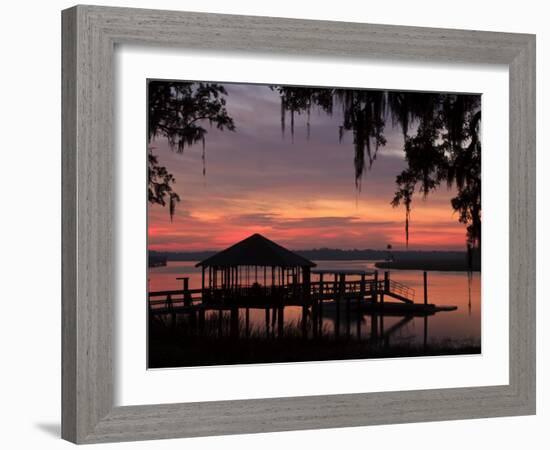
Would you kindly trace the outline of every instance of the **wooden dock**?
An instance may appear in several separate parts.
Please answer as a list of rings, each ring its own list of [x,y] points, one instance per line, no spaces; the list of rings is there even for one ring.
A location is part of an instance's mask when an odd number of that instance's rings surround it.
[[[428,301],[427,272],[423,278],[423,298],[418,299],[414,289],[391,278],[389,270],[381,273],[376,270],[316,269],[317,264],[256,233],[194,265],[201,270],[200,288],[189,288],[189,277],[178,277],[183,289],[148,292],[150,329],[161,330],[161,335],[169,328],[168,335],[197,338],[249,338],[253,332],[256,339],[259,332],[269,339],[296,336],[306,339],[330,336],[331,340],[365,339],[386,345],[390,337],[416,317],[422,317],[424,324],[424,345],[426,345],[428,333],[428,317],[438,312],[457,308],[434,305]],[[301,319],[285,323],[285,307],[301,307]],[[251,327],[251,312],[255,309],[265,310],[265,327],[256,327],[258,320],[257,310]],[[383,321],[385,316],[397,316],[398,320]],[[298,311],[292,311],[293,319]],[[367,333],[366,322],[370,327]]]
[[[183,281],[183,289],[149,292],[149,312],[154,315],[195,312],[212,309],[217,310],[230,310],[234,308],[276,308],[288,306],[300,306],[308,308],[325,309],[328,313],[343,308],[349,308],[354,311],[391,315],[412,315],[417,316],[430,315],[440,311],[456,310],[455,306],[439,306],[428,302],[426,277],[425,279],[424,302],[415,302],[415,290],[390,278],[387,271],[380,280],[376,271],[369,280],[366,276],[367,272],[331,272],[332,276],[330,280],[326,280],[327,271],[319,271],[320,281],[310,281],[307,287],[302,283],[291,283],[281,286],[264,286],[257,284],[251,286],[211,287],[192,289],[188,288],[188,277],[177,278]],[[358,280],[346,280],[346,275],[358,275],[362,278]],[[388,297],[395,301],[387,301]]]
[[[421,302],[415,302],[416,293],[413,289],[390,278],[389,271],[379,278],[378,272],[317,271],[318,281],[307,280],[307,284],[291,282],[279,285],[265,286],[257,283],[247,286],[231,284],[193,289],[189,289],[189,277],[180,277],[184,289],[149,292],[149,318],[166,326],[177,327],[178,317],[184,318],[190,333],[200,336],[206,331],[207,316],[213,321],[217,337],[239,338],[251,336],[250,309],[265,309],[265,337],[283,337],[285,333],[284,309],[288,306],[302,307],[300,326],[304,338],[315,338],[324,334],[326,320],[332,321],[335,339],[351,339],[353,327],[355,338],[388,345],[391,336],[404,327],[415,317],[423,317],[424,331],[424,346],[426,346],[428,334],[428,317],[440,312],[456,310],[457,306],[439,306],[428,302],[427,273],[424,274],[424,294]],[[396,317],[401,318],[390,327],[385,327],[384,317]],[[363,328],[365,317],[369,317],[370,329],[367,336]],[[346,278],[353,275],[355,279],[351,280]]]

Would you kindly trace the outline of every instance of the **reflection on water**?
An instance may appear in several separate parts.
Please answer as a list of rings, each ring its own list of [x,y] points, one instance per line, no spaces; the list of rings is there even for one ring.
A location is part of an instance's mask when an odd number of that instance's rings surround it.
[[[358,323],[355,313],[352,317],[352,322],[348,325],[344,319],[340,323],[340,334],[349,332],[351,336],[367,336],[374,331],[387,335],[392,344],[407,343],[423,343],[425,330],[428,343],[436,343],[469,340],[480,342],[481,332],[481,313],[480,272],[469,275],[465,272],[444,272],[430,271],[428,275],[428,302],[440,305],[458,306],[458,310],[438,312],[427,319],[427,331],[424,317],[363,316]],[[169,261],[167,266],[150,268],[148,274],[149,292],[167,290],[182,289],[182,281],[175,279],[184,276],[189,277],[189,288],[194,289],[201,287],[201,269],[195,267],[195,262],[181,261]],[[416,290],[415,302],[423,302],[423,278],[422,271],[410,270],[391,270],[391,278]],[[239,313],[239,319],[245,322],[247,313],[251,329],[268,333],[273,325],[273,315],[267,320],[265,309],[242,309]],[[315,261],[317,265],[316,269],[356,269],[361,270],[374,269],[374,261]],[[284,308],[284,325],[299,325],[302,320],[302,307],[288,306]],[[324,332],[335,333],[335,314],[327,314],[323,318],[322,328]]]

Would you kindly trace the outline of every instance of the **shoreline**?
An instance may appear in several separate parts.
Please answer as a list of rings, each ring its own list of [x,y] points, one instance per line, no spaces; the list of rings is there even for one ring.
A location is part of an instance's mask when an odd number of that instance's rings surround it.
[[[411,260],[409,261],[388,261],[375,263],[375,267],[379,269],[396,270],[413,270],[430,271],[453,272],[481,272],[481,267],[475,264],[471,269],[466,263],[457,261],[443,261],[445,262],[437,261],[419,261]]]

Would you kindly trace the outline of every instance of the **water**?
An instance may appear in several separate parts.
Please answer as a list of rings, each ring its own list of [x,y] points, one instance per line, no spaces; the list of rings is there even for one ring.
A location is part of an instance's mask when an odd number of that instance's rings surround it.
[[[427,318],[427,343],[458,343],[470,341],[479,344],[481,335],[481,315],[480,272],[474,273],[469,281],[467,272],[447,272],[429,271],[428,276],[428,302],[440,305],[450,305],[459,307],[454,311],[443,311]],[[182,289],[183,282],[176,277],[189,277],[189,288],[193,289],[201,287],[201,269],[195,267],[196,262],[182,261],[169,261],[167,266],[150,268],[148,273],[149,291],[156,291]],[[424,318],[416,317],[407,321],[402,317],[384,316],[380,325],[387,331],[393,329],[390,339],[390,343],[422,343],[424,338]],[[415,289],[415,302],[423,302],[423,272],[415,270],[391,270],[390,278]],[[317,265],[316,269],[354,269],[363,270],[374,269],[374,261],[364,261],[315,261]],[[250,325],[259,330],[266,329],[265,309],[250,309]],[[289,306],[284,309],[284,324],[299,323],[302,316],[302,308]],[[372,331],[373,321],[370,316],[364,315],[361,321],[359,331],[363,337]],[[330,333],[334,333],[335,319],[327,316],[323,321],[323,329]],[[350,328],[352,335],[358,335],[357,322],[355,318]],[[244,311],[240,311],[240,315],[244,320]],[[312,281],[319,280],[314,275]],[[350,281],[354,277],[348,277]],[[380,274],[384,271],[379,269]]]

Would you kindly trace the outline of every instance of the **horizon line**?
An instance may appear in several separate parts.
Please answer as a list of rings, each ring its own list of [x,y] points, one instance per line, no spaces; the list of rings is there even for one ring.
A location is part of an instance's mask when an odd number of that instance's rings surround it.
[[[358,249],[360,248],[349,249],[323,247],[319,248],[295,249],[287,249],[293,252],[320,251],[331,251],[354,252],[374,251],[381,252],[395,251],[402,252],[467,252],[466,247],[462,250],[456,249],[419,249],[395,248],[389,249],[385,248],[381,249],[369,248]],[[168,253],[196,253],[219,252],[224,250],[229,247],[218,249],[188,250],[166,250],[148,249],[147,252]]]

